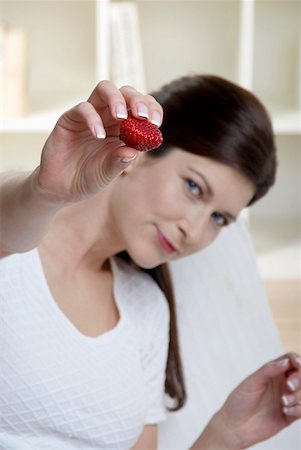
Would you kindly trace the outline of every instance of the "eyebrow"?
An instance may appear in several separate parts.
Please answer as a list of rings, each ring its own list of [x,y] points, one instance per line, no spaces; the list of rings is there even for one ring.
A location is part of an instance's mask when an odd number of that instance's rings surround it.
[[[191,167],[188,168],[193,172],[199,177],[203,180],[203,182],[205,185],[209,196],[212,197],[214,196],[214,193],[211,187],[206,178],[202,173]],[[226,211],[221,211],[221,213],[225,215],[230,221],[234,222],[238,219],[230,213]]]

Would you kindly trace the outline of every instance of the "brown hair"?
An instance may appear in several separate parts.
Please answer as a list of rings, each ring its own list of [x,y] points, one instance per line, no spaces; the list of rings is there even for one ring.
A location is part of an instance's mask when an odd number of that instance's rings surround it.
[[[146,154],[151,158],[162,157],[176,147],[191,153],[207,157],[228,165],[238,170],[251,181],[255,188],[255,193],[249,204],[250,205],[266,194],[269,188],[274,184],[277,164],[276,157],[276,150],[271,122],[267,111],[258,99],[251,93],[235,84],[220,77],[209,75],[194,75],[180,78],[164,86],[159,91],[151,93],[162,106],[164,111],[164,118],[161,130],[163,137],[163,144],[157,149]],[[170,274],[167,263],[151,269],[144,269],[157,283],[165,294],[170,309],[170,338],[166,372],[165,391],[175,402],[175,406],[169,410],[179,410],[186,402],[186,392],[179,348],[176,315],[176,309]]]
[[[265,108],[255,95],[243,88],[231,82],[220,77],[209,75],[198,75],[179,78],[152,94],[163,107],[164,113],[164,118],[161,130],[163,137],[163,143],[158,149],[148,153],[149,157],[162,156],[173,148],[177,147],[188,152],[213,159],[237,169],[251,181],[255,188],[255,194],[248,205],[250,205],[266,194],[275,181],[276,165],[276,151],[271,121]]]
[[[169,269],[167,264],[162,264],[152,269],[143,269],[143,271],[149,274],[159,286],[164,293],[169,306],[170,323],[169,332],[169,345],[166,370],[165,388],[165,392],[175,401],[175,406],[167,408],[172,411],[178,410],[185,405],[187,397],[182,366],[178,338],[177,324],[175,299]]]

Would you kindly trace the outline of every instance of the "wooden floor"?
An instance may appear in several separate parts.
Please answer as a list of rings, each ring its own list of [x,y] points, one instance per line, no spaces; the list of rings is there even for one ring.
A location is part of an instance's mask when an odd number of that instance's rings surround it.
[[[301,284],[300,280],[269,280],[265,282],[266,290],[276,324],[278,327],[285,351],[293,351],[301,353],[301,334],[300,330],[301,326]]]

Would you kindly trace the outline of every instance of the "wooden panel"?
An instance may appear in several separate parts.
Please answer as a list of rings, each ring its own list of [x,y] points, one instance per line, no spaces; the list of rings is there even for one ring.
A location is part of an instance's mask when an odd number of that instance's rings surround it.
[[[301,287],[300,280],[267,280],[265,283],[267,293],[272,310],[275,321],[278,328],[286,351],[296,351],[300,353],[301,349],[301,335],[300,331],[301,325],[300,315],[301,311],[300,307],[301,301]]]

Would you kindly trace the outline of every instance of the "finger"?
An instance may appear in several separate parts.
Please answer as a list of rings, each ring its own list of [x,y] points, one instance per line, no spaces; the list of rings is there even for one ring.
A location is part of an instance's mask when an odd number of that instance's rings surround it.
[[[88,99],[88,102],[92,104],[97,110],[102,109],[108,107],[113,118],[118,119],[123,119],[127,118],[128,114],[126,102],[120,90],[111,82],[107,80],[103,80],[97,85]]]
[[[93,106],[93,105],[87,102],[82,102],[65,113],[61,117],[59,120],[59,124],[61,124],[68,129],[70,129],[73,131],[81,130],[81,131],[88,127],[92,135],[96,138],[100,139],[104,139],[106,135],[105,129],[101,118]]]
[[[100,173],[100,178],[104,181],[104,185],[108,184],[116,178],[129,166],[132,161],[136,159],[137,155],[137,151],[135,154],[127,156],[128,155],[122,155],[114,154],[114,157],[110,157],[106,158],[101,168]],[[120,147],[119,150],[123,148],[124,147]]]
[[[106,132],[101,118],[91,103],[87,102],[82,102],[61,116],[59,120],[63,126],[76,131],[88,128],[93,136],[98,139],[104,139],[106,136]],[[109,152],[112,160],[113,168],[113,172],[117,174],[127,166],[132,161],[137,157],[137,152],[134,150],[120,143],[117,152]]]
[[[290,359],[290,365],[294,367],[294,369],[288,371],[288,375],[286,380],[285,389],[285,394],[281,396],[282,409],[283,413],[288,416],[292,416],[297,419],[297,418],[301,418],[301,363],[300,365],[301,360],[299,355],[295,353],[289,353],[284,356],[288,356]]]
[[[282,405],[285,406],[294,406],[299,404],[300,402],[301,404],[301,392],[299,391],[295,393],[288,393],[284,395],[282,395],[281,400]]]
[[[298,405],[290,406],[284,406],[282,409],[283,413],[290,416],[294,416],[297,418],[301,418],[301,404],[296,404]]]
[[[300,370],[301,370],[301,358],[299,354],[297,353],[292,352],[287,354],[288,357],[289,355],[291,362],[292,365],[295,369]]]
[[[289,367],[290,361],[290,359],[285,355],[281,357],[269,362],[260,368],[260,369],[256,372],[262,376],[262,381],[265,382],[269,381],[270,379],[275,377],[286,372],[290,366]]]
[[[290,371],[290,373],[286,381],[286,385],[289,391],[294,392],[300,390],[301,386],[301,371],[299,370],[292,370],[294,371]]]
[[[136,117],[148,119],[157,126],[159,126],[162,124],[163,114],[163,110],[161,105],[157,102],[153,96],[149,95],[144,95],[139,92],[131,86],[123,86],[120,90],[124,97],[131,111],[132,115]]]
[[[159,127],[161,126],[163,118],[163,110],[162,106],[158,103],[154,97],[150,95],[146,96],[148,102],[148,106],[150,113],[150,121],[155,125]]]
[[[289,367],[290,359],[281,357],[269,362],[260,367],[260,368],[245,379],[242,383],[246,385],[248,390],[252,391],[253,390],[258,391],[258,389],[264,389],[269,382],[274,378],[281,376],[283,376],[285,382],[285,374]]]
[[[287,374],[286,384],[286,388],[287,388],[289,392],[293,392],[297,391],[301,389],[301,359],[299,354],[294,352],[290,352],[285,355],[290,358],[290,365],[292,368]]]

